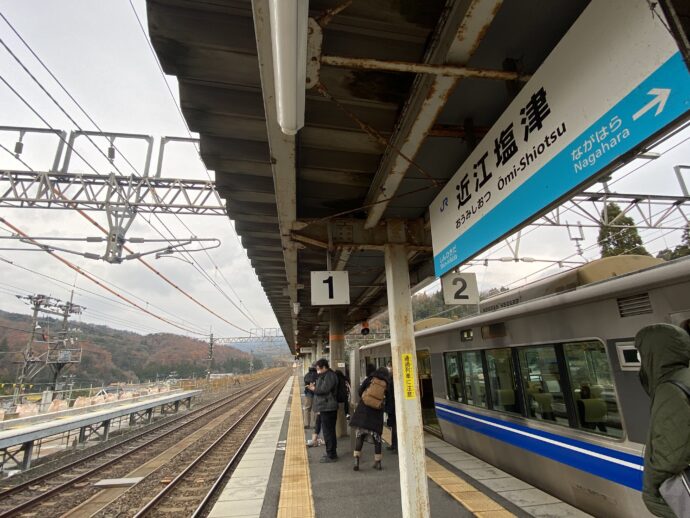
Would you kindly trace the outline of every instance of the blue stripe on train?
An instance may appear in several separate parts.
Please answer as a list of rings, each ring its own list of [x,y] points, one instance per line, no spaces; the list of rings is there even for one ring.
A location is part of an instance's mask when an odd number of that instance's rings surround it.
[[[538,430],[463,410],[442,404],[436,403],[438,417],[445,420],[556,461],[639,491],[642,487],[642,471],[643,461],[641,457]],[[635,467],[618,464],[611,459],[632,463]],[[581,449],[586,451],[576,451],[564,445]],[[601,458],[596,455],[604,455],[612,459]],[[526,436],[522,433],[527,433],[535,437]],[[556,441],[558,445],[548,441]],[[485,422],[476,421],[480,419]]]

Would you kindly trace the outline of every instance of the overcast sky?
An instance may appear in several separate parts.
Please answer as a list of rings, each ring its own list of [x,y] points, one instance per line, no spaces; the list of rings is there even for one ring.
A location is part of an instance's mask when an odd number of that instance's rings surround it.
[[[0,10],[100,127],[108,131],[145,134],[155,136],[187,136],[186,129],[165,86],[166,79],[177,98],[177,83],[174,77],[163,79],[127,0],[72,0],[68,1],[0,0]],[[222,294],[191,265],[177,258],[148,259],[156,268],[216,312],[245,330],[256,326],[227,301],[226,296],[239,304],[238,297],[262,327],[276,327],[276,320],[229,220],[223,217],[186,216],[181,219],[197,237],[218,237],[223,245],[209,252],[212,260],[203,253],[194,254],[199,263],[226,294]],[[28,309],[14,294],[43,293],[66,299],[73,283],[77,283],[76,302],[87,307],[81,319],[145,333],[158,331],[183,332],[126,305],[43,252],[0,251],[0,259],[12,261],[17,265],[0,262],[0,310],[27,313]],[[218,319],[178,293],[135,260],[117,266],[66,254],[67,259],[111,283],[114,288],[153,312],[198,333],[207,333],[211,326],[218,337],[247,334]],[[672,167],[690,163],[690,133],[686,131],[662,143],[657,150],[662,156],[655,160],[635,160],[613,176],[612,191],[680,194]],[[85,237],[102,235],[76,212],[49,210],[1,210],[0,215],[31,236]],[[579,256],[565,229],[524,230],[519,255],[537,259],[584,261],[599,257],[595,230],[585,230],[584,257]],[[0,73],[51,126],[70,131],[76,128],[5,50],[0,46]],[[474,266],[482,290],[504,285],[514,286],[557,271],[559,267],[543,263],[490,263],[490,267]],[[95,129],[42,68],[0,18],[0,37],[83,129]],[[175,144],[167,147],[163,176],[199,179],[208,177],[192,144]],[[46,127],[44,123],[4,85],[0,84],[1,126]],[[26,136],[22,159],[37,171],[50,169],[57,140],[49,136]],[[190,233],[175,216],[160,216],[160,221],[139,215],[128,234],[132,237],[161,238],[151,226],[166,234],[163,223],[180,239]],[[681,231],[642,230],[641,234],[650,253],[679,243]],[[102,174],[114,172],[114,168],[85,139],[76,148]],[[144,144],[121,141],[116,144],[140,173],[143,169]],[[26,169],[20,163],[0,148],[0,169]],[[103,254],[104,244],[69,243],[70,248]],[[18,134],[0,131],[0,144],[13,150]],[[494,259],[511,255],[503,244],[483,255]],[[87,164],[75,157],[70,172],[92,172]],[[145,0],[133,1],[146,28]],[[114,164],[128,175],[132,169],[119,157]],[[15,242],[0,239],[0,248],[23,246]],[[94,211],[90,216],[105,225],[105,215]],[[132,245],[138,251],[154,248],[156,244]],[[16,265],[59,279],[53,280],[22,269]],[[106,151],[106,141],[100,140],[101,150]],[[0,225],[0,235],[10,235]]]

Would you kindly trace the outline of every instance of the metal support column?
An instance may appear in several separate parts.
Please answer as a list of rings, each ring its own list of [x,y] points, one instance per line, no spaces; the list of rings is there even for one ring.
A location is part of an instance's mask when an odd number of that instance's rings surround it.
[[[23,443],[21,449],[23,453],[21,466],[21,470],[23,471],[27,470],[31,467],[31,463],[33,454],[34,442],[29,440],[28,442]]]
[[[345,356],[344,352],[345,344],[345,334],[344,325],[345,313],[343,309],[333,308],[330,311],[329,341],[330,349],[330,359],[329,363],[332,370],[341,370],[345,375]],[[336,436],[339,437],[347,436],[347,423],[342,405],[338,404],[338,413],[336,427]]]
[[[102,429],[101,440],[104,442],[108,440],[109,439],[109,435],[111,423],[111,420],[106,420],[102,425]]]
[[[430,516],[423,427],[417,375],[417,364],[412,312],[409,270],[405,240],[405,232],[404,223],[397,221],[388,221],[388,235],[389,243],[384,248],[388,306],[391,337],[391,345],[398,440],[402,513],[405,518],[426,518]]]

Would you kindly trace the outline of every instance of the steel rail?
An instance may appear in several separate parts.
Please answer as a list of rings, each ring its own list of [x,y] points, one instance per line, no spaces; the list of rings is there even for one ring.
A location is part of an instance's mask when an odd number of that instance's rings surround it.
[[[229,472],[242,457],[246,448],[253,438],[257,430],[263,422],[266,416],[273,406],[275,401],[273,401],[262,414],[257,422],[253,427],[235,453],[226,465],[222,472],[217,478],[197,508],[193,513],[190,518],[196,518],[201,516],[209,502],[219,489],[225,478]]]
[[[160,435],[154,437],[138,446],[83,473],[78,474],[70,480],[49,489],[37,496],[29,499],[8,510],[0,511],[0,518],[6,518],[39,504],[50,496],[63,491],[73,484],[90,476],[102,469],[122,460],[155,442],[168,436],[186,426],[194,423],[196,419],[204,417],[245,396],[251,391],[268,383],[270,380],[263,380],[227,397],[198,409],[180,416],[175,419],[145,430],[116,444],[37,477],[0,493],[0,501],[26,490],[34,485],[94,459],[119,447],[127,445],[168,425],[177,423],[182,420],[187,420]]]
[[[186,477],[188,473],[208,457],[213,450],[234,432],[265,399],[270,394],[277,388],[281,387],[287,381],[288,377],[282,377],[264,392],[258,399],[256,403],[243,414],[221,435],[189,464],[169,483],[132,517],[135,518],[140,518],[144,516],[154,508]],[[238,459],[246,444],[253,435],[257,427],[262,423],[265,416],[276,401],[275,396],[266,410],[262,413],[257,422],[240,446],[230,461],[212,487],[212,491],[215,491],[219,482],[229,470],[232,464]],[[209,498],[209,493],[204,497],[203,502],[207,502]]]

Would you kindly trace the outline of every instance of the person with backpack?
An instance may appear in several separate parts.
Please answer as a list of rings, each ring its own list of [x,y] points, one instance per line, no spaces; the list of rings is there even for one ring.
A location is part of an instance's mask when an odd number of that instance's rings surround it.
[[[641,366],[639,374],[642,386],[651,399],[650,425],[645,450],[642,498],[645,504],[652,514],[663,517],[690,516],[690,439],[690,336],[687,321],[680,327],[668,324],[657,324],[644,327],[636,334],[635,345],[640,354]]]
[[[344,412],[347,420],[350,416],[349,415],[350,385],[349,382],[345,374],[340,370],[336,370],[335,372],[338,377],[338,384],[336,397],[338,404],[343,404]]]
[[[313,411],[319,414],[321,427],[326,445],[326,453],[320,462],[325,463],[335,462],[338,458],[337,453],[337,447],[336,426],[338,403],[336,398],[338,385],[338,377],[333,370],[330,369],[328,361],[322,358],[316,362],[316,368],[318,377],[314,385],[314,394]]]
[[[312,364],[304,377],[304,388],[305,402],[303,407],[304,415],[305,429],[309,429],[311,425],[312,410],[314,393],[312,388],[315,383],[318,376],[316,370],[315,364]]]
[[[359,389],[360,400],[350,421],[350,425],[356,430],[356,443],[354,451],[354,470],[359,472],[361,454],[365,439],[370,438],[374,444],[375,456],[374,469],[381,470],[382,450],[381,435],[383,431],[383,421],[384,405],[389,379],[388,370],[382,367],[376,370],[363,381]]]

